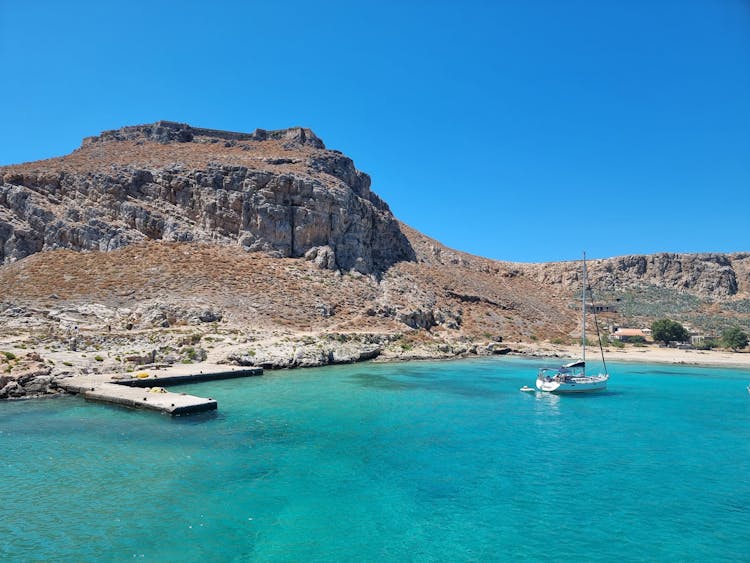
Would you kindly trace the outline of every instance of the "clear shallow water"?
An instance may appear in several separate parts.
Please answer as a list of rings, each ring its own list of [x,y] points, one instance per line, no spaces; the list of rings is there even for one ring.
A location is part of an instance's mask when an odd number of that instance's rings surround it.
[[[183,391],[219,399],[219,413],[177,419],[89,403],[75,397],[0,404],[0,560],[115,561],[138,559],[196,561],[472,561],[553,559],[557,561],[661,561],[750,560],[750,403],[748,371],[620,364],[611,365],[610,391],[596,396],[564,397],[518,392],[522,384],[532,385],[539,362],[511,357],[446,363],[370,364],[270,373],[262,377],[183,386]]]

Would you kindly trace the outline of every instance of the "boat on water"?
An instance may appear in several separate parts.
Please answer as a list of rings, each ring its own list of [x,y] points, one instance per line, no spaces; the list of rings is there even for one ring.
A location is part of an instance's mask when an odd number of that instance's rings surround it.
[[[546,367],[539,369],[535,386],[541,391],[553,393],[580,393],[600,391],[606,389],[609,376],[607,370],[600,338],[599,345],[601,351],[604,373],[593,375],[586,375],[586,294],[588,290],[586,264],[586,257],[584,252],[583,259],[582,310],[582,359],[557,367]],[[597,336],[599,331],[597,322]]]
[[[606,372],[595,375],[587,375],[585,371],[585,361],[576,361],[559,367],[549,368],[541,368],[538,373],[537,378],[536,385],[539,390],[554,393],[574,393],[600,391],[606,389],[609,376]]]

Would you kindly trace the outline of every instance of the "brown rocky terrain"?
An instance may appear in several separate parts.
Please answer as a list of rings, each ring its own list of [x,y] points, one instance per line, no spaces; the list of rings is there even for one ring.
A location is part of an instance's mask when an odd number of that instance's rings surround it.
[[[2,365],[7,397],[41,393],[54,392],[54,377],[84,371],[129,372],[141,366],[212,360],[283,368],[376,358],[392,359],[504,353],[521,342],[544,341],[573,342],[579,325],[580,263],[524,264],[495,261],[452,250],[396,220],[385,203],[370,190],[370,179],[340,152],[328,150],[310,130],[299,128],[246,134],[198,129],[182,124],[163,122],[111,131],[87,140],[69,156],[0,168],[0,339],[0,350],[19,357]],[[638,327],[664,315],[681,320],[700,332],[715,332],[732,322],[750,328],[750,254],[655,255],[591,260],[588,277],[600,300],[616,304],[618,312],[604,315],[604,323]],[[33,366],[44,380],[16,378]],[[36,356],[23,357],[31,349],[53,370],[42,374]]]

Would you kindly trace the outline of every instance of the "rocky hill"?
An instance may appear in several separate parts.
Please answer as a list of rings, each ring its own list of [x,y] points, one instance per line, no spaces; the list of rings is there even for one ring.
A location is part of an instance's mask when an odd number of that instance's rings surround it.
[[[82,147],[69,156],[0,169],[0,262],[7,263],[41,251],[65,248],[76,250],[112,250],[143,240],[206,242],[233,245],[249,251],[261,250],[278,257],[300,257],[310,253],[318,263],[334,269],[380,272],[399,261],[415,258],[387,205],[370,191],[370,177],[355,169],[351,160],[339,152],[328,150],[310,130],[300,128],[244,134],[200,129],[172,122],[161,122],[150,125],[127,127],[84,140]]]
[[[61,374],[74,370],[132,370],[143,364],[210,359],[279,367],[314,365],[376,357],[391,358],[433,357],[508,352],[507,343],[553,340],[573,342],[579,328],[580,263],[523,264],[495,261],[452,250],[396,220],[386,204],[370,190],[370,179],[339,151],[329,150],[308,128],[238,133],[201,129],[178,123],[160,122],[110,131],[88,139],[69,156],[0,168],[0,324],[5,338],[0,347],[42,352]],[[663,315],[675,318],[702,332],[714,333],[733,323],[750,330],[750,254],[655,255],[591,260],[588,274],[597,299],[616,305],[617,313],[604,314],[603,323],[640,327]],[[16,380],[13,393],[24,394]],[[5,372],[20,369],[8,363]]]

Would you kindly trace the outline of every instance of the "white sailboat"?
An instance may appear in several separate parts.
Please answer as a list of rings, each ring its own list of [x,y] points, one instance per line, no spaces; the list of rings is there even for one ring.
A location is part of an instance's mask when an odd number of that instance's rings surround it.
[[[609,376],[607,372],[602,349],[602,362],[604,366],[604,373],[593,375],[586,375],[586,302],[587,282],[586,257],[584,252],[583,259],[582,321],[582,359],[554,368],[541,368],[537,374],[536,386],[539,390],[554,393],[576,393],[598,391],[606,389]]]

